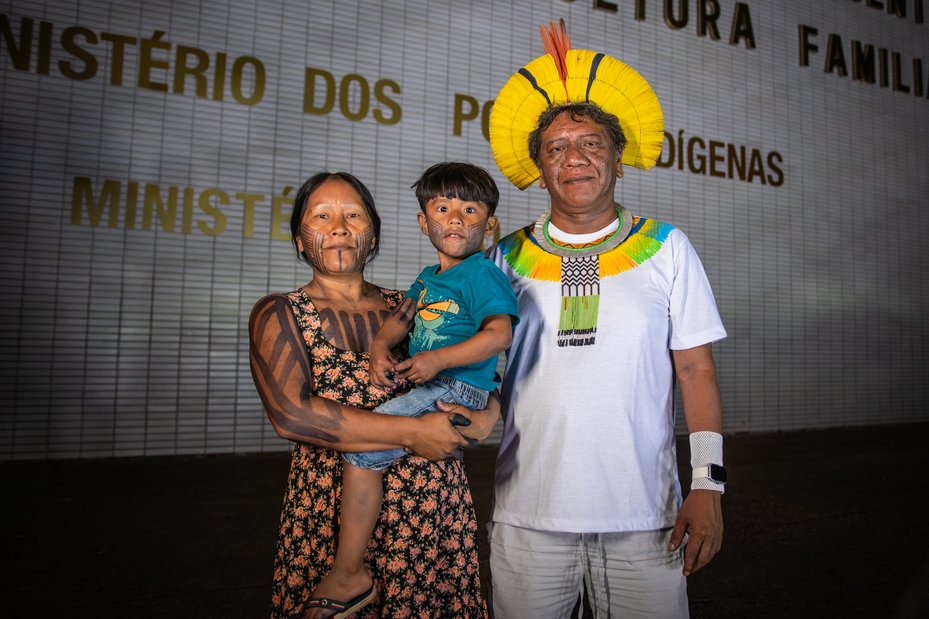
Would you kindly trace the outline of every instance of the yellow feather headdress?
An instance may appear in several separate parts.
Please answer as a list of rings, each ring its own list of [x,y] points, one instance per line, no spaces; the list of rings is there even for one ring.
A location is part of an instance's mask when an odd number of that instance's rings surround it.
[[[654,166],[660,154],[664,131],[662,111],[657,96],[644,78],[631,67],[610,56],[592,51],[571,49],[563,18],[558,29],[550,22],[548,31],[541,27],[543,44],[547,53],[531,61],[510,78],[499,92],[492,109],[490,119],[490,143],[496,161],[502,172],[520,189],[524,189],[539,180],[541,174],[529,154],[528,139],[542,113],[551,106],[571,102],[591,102],[617,117],[627,140],[622,159],[624,165],[648,169]]]

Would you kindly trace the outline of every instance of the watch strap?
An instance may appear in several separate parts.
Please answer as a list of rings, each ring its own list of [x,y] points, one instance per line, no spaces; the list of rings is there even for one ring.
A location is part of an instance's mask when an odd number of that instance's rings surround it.
[[[709,465],[693,468],[692,475],[692,480],[701,479],[703,478],[710,479],[713,481],[710,475],[710,469]]]
[[[720,492],[725,492],[725,481],[726,477],[724,468],[718,465],[712,464],[708,464],[710,465],[694,467],[692,473],[691,489],[710,490]],[[714,471],[717,476],[713,476]]]

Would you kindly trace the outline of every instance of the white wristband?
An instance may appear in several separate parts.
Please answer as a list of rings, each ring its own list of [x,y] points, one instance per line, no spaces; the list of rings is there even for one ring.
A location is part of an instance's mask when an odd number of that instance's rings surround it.
[[[709,478],[709,464],[723,466],[723,438],[721,434],[709,431],[700,431],[690,434],[689,439],[691,451],[691,465],[693,470],[691,486],[691,490],[699,489],[713,490],[724,494],[725,485]]]

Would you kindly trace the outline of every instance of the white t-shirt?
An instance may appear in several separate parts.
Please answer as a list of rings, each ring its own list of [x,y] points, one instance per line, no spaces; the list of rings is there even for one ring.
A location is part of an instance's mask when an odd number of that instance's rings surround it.
[[[675,454],[672,349],[688,349],[726,337],[704,269],[686,236],[669,224],[638,218],[630,236],[618,247],[576,264],[546,251],[533,239],[531,226],[505,237],[494,249],[493,258],[510,279],[519,302],[520,323],[515,330],[502,385],[504,428],[496,469],[494,521],[532,529],[568,532],[599,532],[653,530],[673,525],[681,500]]]

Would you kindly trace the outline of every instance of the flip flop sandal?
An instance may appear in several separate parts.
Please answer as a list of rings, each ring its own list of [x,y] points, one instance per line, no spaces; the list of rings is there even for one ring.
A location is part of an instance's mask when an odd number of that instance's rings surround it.
[[[327,616],[333,619],[346,619],[374,601],[376,594],[376,589],[373,583],[370,589],[355,597],[347,601],[334,600],[329,598],[313,598],[309,600],[304,609],[317,608],[334,612],[334,614]]]

